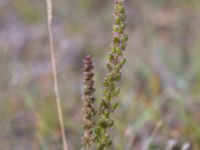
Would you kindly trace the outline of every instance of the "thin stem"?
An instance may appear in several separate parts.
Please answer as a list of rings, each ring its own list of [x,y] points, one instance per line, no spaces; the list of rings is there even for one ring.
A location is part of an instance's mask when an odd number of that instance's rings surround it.
[[[46,0],[47,6],[48,22],[48,30],[49,34],[50,50],[51,55],[52,69],[53,73],[54,89],[55,95],[57,106],[58,115],[60,127],[61,129],[62,138],[63,142],[63,148],[64,150],[68,150],[67,145],[67,141],[64,129],[64,124],[62,112],[61,107],[61,103],[59,91],[58,84],[57,72],[55,60],[55,54],[53,40],[52,25],[51,27],[52,21],[52,1],[50,0]]]

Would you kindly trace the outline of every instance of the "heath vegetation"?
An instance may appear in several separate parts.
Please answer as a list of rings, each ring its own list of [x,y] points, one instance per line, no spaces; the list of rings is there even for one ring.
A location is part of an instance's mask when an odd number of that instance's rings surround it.
[[[64,145],[65,150],[179,150],[200,150],[200,144],[200,44],[200,32],[199,28],[200,20],[200,1],[196,0],[102,0],[59,0],[53,1],[53,13],[51,13],[51,4],[48,8],[49,19],[47,13],[46,1],[36,0],[0,0],[0,122],[0,149],[5,150],[62,150]]]

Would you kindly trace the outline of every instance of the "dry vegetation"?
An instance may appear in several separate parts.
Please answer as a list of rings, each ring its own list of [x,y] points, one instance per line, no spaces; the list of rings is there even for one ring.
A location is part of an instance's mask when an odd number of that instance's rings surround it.
[[[121,82],[121,92],[118,99],[120,108],[114,113],[115,124],[112,130],[113,144],[111,150],[170,150],[170,146],[175,142],[178,150],[183,145],[192,144],[192,150],[200,150],[200,41],[200,2],[196,0],[126,0],[129,23],[127,29],[129,35],[128,50],[126,54],[127,62],[123,69],[123,76]],[[46,6],[45,1],[37,0],[0,0],[0,100],[0,149],[7,150],[62,150],[62,143],[55,99],[54,98],[48,35],[46,20]],[[55,4],[54,19],[52,24],[55,43],[56,57],[56,62],[58,66],[58,80],[60,88],[65,128],[70,150],[78,150],[81,146],[81,115],[82,71],[82,59],[88,52],[94,57],[95,87],[99,87],[95,93],[97,97],[102,95],[101,82],[106,72],[104,68],[110,43],[112,38],[112,18],[113,2],[104,0],[56,0]]]

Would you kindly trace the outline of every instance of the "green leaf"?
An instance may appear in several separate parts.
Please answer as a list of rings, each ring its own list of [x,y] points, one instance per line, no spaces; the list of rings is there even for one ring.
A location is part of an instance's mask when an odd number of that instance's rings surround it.
[[[120,92],[120,88],[119,87],[114,91],[113,96],[113,97],[117,97],[118,96]]]
[[[116,16],[115,19],[115,23],[116,25],[120,25],[121,21],[120,17]]]
[[[114,112],[118,106],[120,104],[117,102],[115,102],[112,106],[111,110],[112,108],[112,112]]]
[[[116,36],[114,37],[113,38],[113,42],[115,43],[119,43],[120,42],[120,38]]]
[[[120,63],[119,65],[121,69],[125,63],[126,63],[127,59],[124,58]]]
[[[121,79],[121,72],[120,72],[118,73],[117,73],[116,77],[115,75],[115,80],[118,81]]]
[[[122,38],[122,42],[127,42],[128,38],[128,34],[124,34]]]

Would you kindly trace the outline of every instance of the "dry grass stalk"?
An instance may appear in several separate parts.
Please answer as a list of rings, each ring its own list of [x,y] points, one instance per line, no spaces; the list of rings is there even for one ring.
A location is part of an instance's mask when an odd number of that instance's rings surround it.
[[[62,114],[61,103],[59,91],[58,84],[57,72],[55,60],[55,54],[53,40],[52,25],[51,27],[52,21],[52,1],[50,0],[46,0],[47,6],[48,23],[48,30],[49,34],[50,48],[51,57],[52,67],[53,74],[54,88],[55,96],[57,105],[58,115],[61,131],[63,143],[63,148],[64,150],[68,150],[67,145],[66,134],[65,136],[64,125],[63,116]]]

